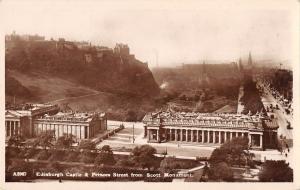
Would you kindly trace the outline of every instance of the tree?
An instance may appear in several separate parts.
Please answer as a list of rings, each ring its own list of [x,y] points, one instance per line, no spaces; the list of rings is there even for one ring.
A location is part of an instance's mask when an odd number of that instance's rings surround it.
[[[113,153],[109,145],[104,145],[101,150],[101,151],[97,156],[95,160],[95,164],[98,165],[103,164],[107,165],[111,165],[115,164],[115,160],[113,154]]]
[[[229,166],[245,164],[245,159],[242,159],[249,156],[250,156],[248,151],[245,150],[248,150],[248,138],[240,137],[236,138],[234,138],[230,141],[225,142],[221,147],[214,150],[211,155],[210,160],[211,164],[215,164],[221,162],[226,162]]]
[[[210,172],[209,170],[209,175],[210,179],[221,181],[233,181],[233,171],[226,162],[219,162],[219,163],[211,165]]]
[[[8,147],[15,147],[19,148],[19,146],[20,146],[23,139],[21,136],[17,135],[15,136],[11,136],[8,141],[7,144]]]
[[[34,147],[39,146],[43,147],[44,151],[45,150],[48,148],[53,146],[52,142],[55,138],[55,131],[53,130],[49,130],[41,132],[38,136],[34,141]]]
[[[58,148],[61,148],[66,149],[70,148],[75,141],[75,136],[70,134],[64,134],[64,135],[59,137],[57,140],[56,144],[54,145]]]
[[[143,146],[138,146],[133,149],[131,153],[131,154],[133,157],[133,159],[137,165],[143,168],[148,168],[146,169],[150,170],[150,168],[155,166],[155,157],[156,149],[149,145],[141,145]]]
[[[166,157],[161,161],[160,165],[160,169],[164,172],[171,172],[175,169],[179,167],[177,166],[180,165],[176,162],[176,158],[174,157]]]
[[[95,143],[90,140],[82,140],[79,144],[78,148],[81,152],[82,149],[83,151],[80,155],[80,161],[83,161],[85,163],[93,163],[94,161],[94,154],[90,151],[94,149],[95,149],[96,145]]]
[[[83,149],[84,150],[91,150],[95,149],[96,145],[95,143],[90,140],[81,140],[78,147],[79,150]]]
[[[249,153],[248,148],[249,150],[248,143],[248,138],[242,137],[237,137],[239,138],[234,138],[230,141],[225,142],[220,148],[216,148],[212,153],[211,157],[210,158],[210,168],[209,177],[214,180],[230,181],[233,180],[233,172],[230,167],[234,165],[244,165],[244,166],[253,164],[252,160],[253,154]]]
[[[127,110],[126,119],[125,120],[130,122],[134,122],[137,121],[137,113],[133,110],[129,110],[128,112]]]
[[[274,160],[268,160],[262,165],[262,169],[259,174],[259,180],[263,182],[292,182],[293,180],[293,169],[290,168],[288,163],[284,163],[286,162],[283,160],[276,161]]]

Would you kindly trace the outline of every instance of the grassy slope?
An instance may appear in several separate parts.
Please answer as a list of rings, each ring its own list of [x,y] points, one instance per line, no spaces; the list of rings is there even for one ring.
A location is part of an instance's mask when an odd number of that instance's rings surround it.
[[[23,96],[16,96],[16,102],[23,103],[31,102],[36,103],[42,103],[49,102],[60,105],[63,109],[66,106],[76,111],[100,111],[107,112],[111,119],[125,120],[128,110],[132,110],[137,113],[138,119],[142,118],[146,112],[155,110],[155,106],[150,99],[138,99],[130,96],[107,93],[101,92],[79,85],[71,80],[67,80],[45,74],[35,72],[30,74],[31,75],[21,73],[17,71],[11,70],[5,74],[15,79],[23,86],[30,91],[31,97],[30,99],[26,98]],[[13,97],[6,94],[6,101],[13,101]]]
[[[10,70],[5,74],[12,77],[18,81],[32,93],[36,97],[31,102],[47,102],[63,98],[78,96],[89,94],[96,93],[97,91],[84,87],[70,81],[48,75],[44,73],[43,74],[35,72],[30,74],[24,74],[14,70]],[[19,102],[23,100],[22,96],[18,96],[20,97],[16,97]],[[7,96],[8,99],[11,98]]]

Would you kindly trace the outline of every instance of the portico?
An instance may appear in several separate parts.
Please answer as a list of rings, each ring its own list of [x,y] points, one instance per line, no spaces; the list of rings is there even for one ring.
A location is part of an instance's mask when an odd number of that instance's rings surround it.
[[[205,144],[209,146],[215,146],[220,145],[234,138],[241,137],[247,137],[249,140],[249,146],[256,149],[263,149],[263,138],[264,130],[259,123],[260,121],[247,118],[247,120],[235,119],[233,114],[202,114],[194,115],[194,118],[190,116],[186,118],[181,116],[181,113],[177,113],[177,117],[181,117],[181,119],[169,117],[164,117],[163,113],[159,117],[159,119],[155,119],[152,114],[152,120],[150,119],[144,118],[145,123],[146,137],[148,142],[164,143],[165,142],[192,143]]]

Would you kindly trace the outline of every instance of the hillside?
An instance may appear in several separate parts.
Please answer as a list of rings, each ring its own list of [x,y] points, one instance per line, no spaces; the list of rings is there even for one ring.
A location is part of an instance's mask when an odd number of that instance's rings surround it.
[[[62,40],[56,41],[52,40],[48,41],[29,41],[21,40],[17,36],[6,42],[6,54],[5,63],[6,69],[15,70],[23,74],[29,74],[36,72],[43,74],[46,74],[63,79],[71,79],[76,83],[90,88],[96,90],[120,94],[129,94],[133,96],[151,96],[159,94],[159,89],[153,77],[151,72],[148,68],[147,64],[136,59],[129,51],[123,54],[123,46],[117,47],[120,51],[110,49],[106,47],[90,46],[83,48],[79,48],[75,43]]]
[[[71,109],[74,111],[94,111],[107,112],[109,119],[124,120],[132,120],[136,119],[140,120],[146,112],[152,111],[161,106],[157,104],[152,100],[146,97],[134,97],[124,94],[119,94],[97,91],[87,87],[80,85],[70,79],[68,80],[48,74],[37,72],[26,73],[26,74],[13,70],[6,70],[6,85],[5,90],[7,103],[13,103],[14,101],[18,104],[27,103],[43,103],[48,102],[59,105],[63,110],[67,109]]]
[[[22,73],[22,72],[14,70],[6,70],[6,97],[8,100],[14,97],[17,103],[21,103],[29,101],[30,102],[49,102],[54,100],[73,97],[91,94],[97,93],[98,91],[79,85],[74,82],[63,79],[52,75],[39,72]]]

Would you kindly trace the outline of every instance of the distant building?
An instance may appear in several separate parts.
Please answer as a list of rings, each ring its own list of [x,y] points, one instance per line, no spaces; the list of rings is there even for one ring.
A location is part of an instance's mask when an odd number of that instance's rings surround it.
[[[271,122],[264,122],[262,114],[257,114],[253,116],[248,115],[228,114],[202,113],[186,113],[184,112],[180,113],[169,110],[164,112],[150,113],[143,118],[143,122],[145,123],[145,129],[144,133],[147,138],[148,142],[155,142],[160,143],[164,142],[189,143],[198,143],[213,146],[220,145],[233,138],[243,136],[249,138],[249,145],[254,149],[261,149],[276,145],[277,141],[277,134],[278,124]]]
[[[54,130],[56,138],[65,134],[70,134],[74,135],[78,139],[85,139],[93,137],[97,134],[107,129],[107,119],[105,113],[100,114],[98,113],[65,113],[59,112],[59,108],[57,105],[43,104],[31,104],[31,106],[26,109],[10,110],[6,110],[5,115],[5,134],[7,138],[14,136],[21,136],[25,138],[30,138],[35,137],[43,131],[50,130]]]
[[[18,135],[28,138],[35,136],[34,131],[33,121],[38,117],[45,114],[54,114],[58,112],[60,108],[56,105],[44,104],[31,104],[28,108],[13,110],[6,110],[5,113],[5,129],[6,137],[8,137]]]
[[[5,35],[5,41],[23,40],[26,41],[45,41],[45,37],[44,36],[40,36],[36,34],[37,35],[27,35],[29,34],[19,35],[15,33],[17,32],[13,31],[13,33],[9,35]]]
[[[91,43],[84,41],[80,41],[82,42],[74,42],[74,43],[77,47],[78,49],[89,50],[87,49],[91,48]]]
[[[96,54],[97,58],[101,61],[105,59],[107,57],[112,57],[113,55],[113,50],[110,48],[101,46],[97,46],[96,49]]]
[[[122,56],[129,56],[130,52],[130,50],[127,44],[117,43],[114,49],[114,53],[116,54],[120,54]]]
[[[44,131],[49,130],[55,130],[55,137],[57,138],[66,134],[75,136],[78,140],[83,139],[87,139],[93,137],[97,134],[106,130],[107,130],[107,119],[105,114],[93,113],[64,113],[60,112],[55,115],[49,116],[51,115],[44,115],[34,120],[34,124],[35,134],[37,135]]]

